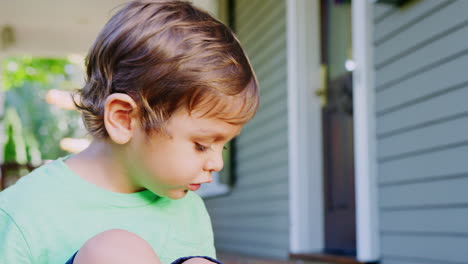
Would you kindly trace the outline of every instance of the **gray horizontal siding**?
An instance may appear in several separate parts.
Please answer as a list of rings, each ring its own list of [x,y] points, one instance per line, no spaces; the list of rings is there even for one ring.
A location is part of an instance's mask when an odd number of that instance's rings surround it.
[[[219,228],[223,227],[227,229],[234,229],[243,228],[246,230],[250,229],[255,231],[258,227],[258,222],[263,222],[262,230],[269,230],[267,231],[275,230],[279,226],[283,227],[283,229],[288,227],[288,221],[284,221],[287,219],[275,217],[271,217],[270,215],[260,215],[258,216],[252,216],[249,218],[243,218],[239,219],[235,222],[229,221],[218,221],[215,225]],[[230,216],[229,218],[222,220],[229,220]]]
[[[261,104],[256,117],[249,123],[245,125],[241,134],[237,139],[237,165],[236,170],[237,182],[229,195],[206,200],[207,207],[212,219],[217,250],[227,252],[266,257],[286,259],[289,253],[289,218],[288,171],[287,99],[286,36],[286,16],[285,1],[280,0],[258,1],[238,0],[236,4],[236,27],[238,36],[250,58],[259,80]]]
[[[416,259],[425,263],[431,263],[435,262],[447,264],[453,263],[462,264],[466,264],[468,259],[468,252],[467,248],[468,242],[468,237],[444,236],[427,236],[423,235],[419,236],[411,235],[398,235],[382,234],[381,242],[383,251],[388,258],[405,256],[408,260]]]
[[[248,173],[251,175],[253,175],[249,181],[243,181],[237,182],[238,186],[244,186],[258,184],[268,184],[272,181],[279,181],[284,180],[284,174],[287,174],[288,172],[284,162],[282,162],[266,167],[259,167],[255,170],[250,169],[243,167],[238,170],[238,174],[243,174]]]
[[[443,94],[435,98],[418,103],[412,105],[388,115],[378,117],[377,122],[377,134],[379,138],[385,138],[391,136],[395,136],[418,129],[424,129],[436,124],[446,122],[464,116],[468,115],[468,104],[466,104],[466,98],[468,98],[468,86]]]
[[[446,149],[442,149],[410,157],[378,162],[378,167],[379,183],[386,184],[405,182],[409,183],[417,181],[434,180],[443,180],[444,177],[448,178],[463,177],[468,174],[468,163],[467,161],[468,145],[460,145],[458,146],[450,146]]]
[[[392,17],[388,19],[380,21],[378,24],[378,30],[375,31],[374,40],[375,44],[377,45],[386,41],[386,40],[395,36],[406,29],[408,25],[412,25],[418,22],[422,18],[426,17],[428,13],[433,12],[442,7],[446,5],[448,1],[436,0],[426,0],[421,3],[416,9],[411,10],[407,12],[396,12],[392,13]],[[390,6],[387,6],[387,9],[384,9],[383,13],[385,14],[391,10]],[[377,17],[381,14],[377,13],[376,15]]]
[[[402,103],[396,100],[395,95],[403,91],[404,87],[413,87],[410,89],[406,89],[409,93],[406,102],[413,100],[422,94],[429,95],[438,89],[445,87],[450,87],[458,84],[449,81],[446,77],[446,84],[439,81],[432,85],[430,89],[422,89],[417,84],[425,79],[413,80],[419,74],[423,75],[428,72],[432,74],[440,74],[446,71],[454,71],[453,75],[458,73],[453,68],[457,62],[464,64],[466,59],[465,57],[468,52],[468,48],[465,44],[466,37],[468,36],[468,27],[455,27],[446,29],[451,32],[445,36],[445,37],[429,43],[426,46],[414,51],[394,62],[386,65],[379,70],[380,77],[378,80],[377,88],[380,96],[384,96],[389,99],[378,106],[377,111],[382,112]],[[460,81],[459,77],[454,79]],[[405,68],[400,66],[405,64]]]
[[[464,177],[447,180],[430,181],[381,187],[379,197],[381,209],[417,208],[421,207],[426,208],[434,208],[458,206],[464,206],[468,207],[468,197],[467,193],[468,181],[468,177]],[[465,233],[467,230],[463,230]]]
[[[374,32],[376,111],[376,124],[381,251],[383,264],[427,264],[436,263],[453,264],[468,263],[468,197],[467,193],[468,183],[468,78],[467,70],[468,60],[468,1],[436,0],[426,0],[415,3],[404,10],[379,4],[374,5]]]
[[[404,29],[396,35],[382,43],[377,43],[377,47],[380,51],[375,54],[375,64],[378,68],[393,60],[405,55],[428,43],[429,42],[441,37],[446,33],[447,26],[463,23],[466,21],[466,8],[468,3],[465,1],[453,1],[431,0],[443,3],[446,2],[446,6],[440,6],[435,13],[433,12],[428,12],[425,16],[421,16],[418,21],[413,21],[413,24],[406,25]],[[415,10],[420,8],[420,6],[415,6],[405,12],[416,12]],[[395,20],[397,19],[391,16],[384,20]],[[376,24],[376,31],[379,31],[379,24]],[[396,11],[395,16],[399,13]],[[443,21],[445,23],[439,23]]]
[[[413,156],[423,154],[427,152],[456,145],[468,143],[468,115],[462,115],[462,116],[442,122],[435,123],[429,126],[425,129],[417,129],[403,133],[398,136],[387,137],[380,140],[379,160],[386,160]],[[440,136],[444,134],[444,138]]]
[[[468,208],[458,208],[428,208],[416,210],[404,210],[382,211],[380,215],[381,221],[381,228],[382,232],[391,233],[391,232],[398,233],[409,233],[413,232],[431,234],[460,234],[468,236],[468,221],[466,221],[466,216],[468,213]]]
[[[224,205],[210,205],[210,213],[217,217],[223,220],[223,222],[228,220],[236,222],[239,219],[246,218],[244,214],[248,214],[250,218],[256,218],[262,216],[279,217],[281,221],[285,221],[289,217],[281,218],[285,214],[277,211],[277,206],[287,206],[288,202],[285,197],[274,197],[264,197],[255,203],[250,203],[243,200],[241,198],[237,199],[233,199],[233,201],[240,202],[244,203],[242,210],[237,210],[235,205],[226,206],[222,207]],[[215,218],[212,225],[216,227],[218,223]],[[282,230],[283,226],[278,227],[278,229]],[[261,229],[261,224],[257,226]],[[269,201],[270,198],[273,198],[273,200]]]
[[[445,64],[440,64],[430,70],[420,74],[413,74],[410,78],[400,82],[385,90],[377,91],[377,99],[382,99],[382,106],[377,106],[377,113],[378,117],[387,115],[401,108],[410,106],[428,99],[439,96],[446,92],[462,88],[467,86],[468,78],[462,68],[459,67],[465,66],[468,60],[468,56],[464,54]],[[405,94],[404,98],[400,98],[402,93]],[[379,72],[380,77],[381,72]]]
[[[394,10],[390,5],[373,5],[373,11],[374,17],[373,22],[374,20],[374,24],[377,24],[388,16],[395,12],[395,8]]]

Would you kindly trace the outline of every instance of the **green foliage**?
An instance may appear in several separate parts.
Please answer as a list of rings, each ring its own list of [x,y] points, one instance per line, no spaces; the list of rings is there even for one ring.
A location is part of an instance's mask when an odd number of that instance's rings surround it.
[[[67,76],[66,70],[66,66],[71,63],[66,59],[44,58],[20,57],[15,57],[6,59],[2,62],[2,69],[4,69],[3,75],[2,77],[4,90],[8,90],[23,86],[27,82],[32,82],[48,86],[58,81],[65,80]]]
[[[5,108],[9,109],[13,109],[17,112],[22,125],[22,131],[12,127],[13,131],[7,131],[14,134],[18,137],[22,137],[22,141],[25,146],[24,148],[25,156],[30,163],[36,164],[42,159],[55,159],[60,156],[68,154],[59,147],[59,141],[65,137],[81,137],[85,135],[85,131],[82,124],[78,111],[64,110],[52,105],[47,104],[45,100],[47,92],[51,89],[64,89],[69,90],[77,87],[70,81],[71,77],[68,73],[74,66],[66,59],[33,58],[27,57],[20,57],[18,58],[9,58],[2,62],[3,68],[3,76],[5,91]],[[17,138],[14,138],[14,143],[17,144]],[[5,148],[13,148],[9,144]]]
[[[42,161],[42,155],[39,149],[39,145],[36,138],[32,133],[28,131],[28,132],[25,133],[26,153],[27,159],[29,164],[36,166],[40,165]]]
[[[13,108],[8,108],[5,113],[4,123],[7,133],[6,138],[6,142],[4,148],[4,162],[15,162],[25,164],[27,159],[26,152],[25,143],[23,138],[23,134],[21,121],[15,109]]]

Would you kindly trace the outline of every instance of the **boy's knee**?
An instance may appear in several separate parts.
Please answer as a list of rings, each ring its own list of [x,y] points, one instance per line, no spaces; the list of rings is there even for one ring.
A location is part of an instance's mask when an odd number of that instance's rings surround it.
[[[93,264],[97,263],[104,264],[108,263],[117,264],[123,263],[154,264],[160,263],[158,257],[150,245],[144,239],[137,235],[128,231],[119,229],[112,229],[100,233],[88,240],[78,252],[73,263],[76,264]]]

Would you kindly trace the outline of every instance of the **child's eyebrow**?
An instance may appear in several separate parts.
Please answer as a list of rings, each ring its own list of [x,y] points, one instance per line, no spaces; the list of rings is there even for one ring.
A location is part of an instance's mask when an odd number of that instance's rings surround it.
[[[216,142],[217,141],[223,141],[228,139],[227,136],[221,133],[214,131],[212,131],[204,129],[199,129],[201,130],[197,131],[203,133],[199,135],[200,137],[207,138],[214,138]],[[234,137],[238,136],[240,133],[239,131]]]

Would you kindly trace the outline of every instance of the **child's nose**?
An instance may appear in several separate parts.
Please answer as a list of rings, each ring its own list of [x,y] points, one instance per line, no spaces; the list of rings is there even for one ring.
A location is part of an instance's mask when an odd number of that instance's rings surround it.
[[[212,172],[215,171],[219,171],[223,168],[224,164],[224,162],[221,154],[214,154],[207,160],[205,166],[205,170]]]

